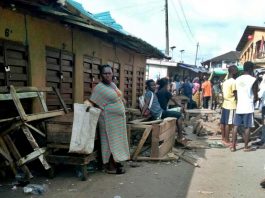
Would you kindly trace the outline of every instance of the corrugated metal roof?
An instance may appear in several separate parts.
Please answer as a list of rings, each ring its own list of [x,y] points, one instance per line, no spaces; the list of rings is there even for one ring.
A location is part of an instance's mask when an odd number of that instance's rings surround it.
[[[178,67],[181,67],[192,71],[197,73],[201,72],[204,73],[208,73],[208,69],[207,71],[204,67],[198,67],[194,65],[184,64],[185,63],[180,63],[179,62]]]
[[[239,60],[240,56],[240,52],[236,51],[231,51],[229,52],[228,52],[224,54],[218,56],[203,62],[202,64],[203,64],[207,62],[211,62],[226,61],[234,61]]]
[[[75,2],[77,1],[71,0],[66,0],[66,2],[71,4],[73,6],[89,19],[92,19],[100,23],[104,26],[109,28],[114,31],[109,31],[108,34],[104,34],[100,33],[97,35],[106,40],[110,42],[113,42],[122,46],[130,49],[141,54],[142,54],[146,55],[149,59],[150,57],[157,58],[168,58],[162,52],[150,44],[141,39],[131,35],[123,29],[121,25],[116,22],[111,16],[110,12],[108,11],[96,14],[92,14],[87,12],[80,3]]]
[[[101,32],[97,34],[96,35],[108,41],[130,49],[146,56],[149,58],[168,58],[162,52],[155,47],[143,40],[134,36],[130,35],[129,33],[122,29],[122,26],[115,21],[111,16],[110,12],[109,11],[101,13],[96,14],[92,14],[90,13],[86,14],[87,11],[85,10],[81,4],[73,0],[67,0],[66,2],[71,4],[73,6],[89,19],[91,19],[95,20],[100,23],[104,26],[110,28],[110,31],[106,34],[102,34]]]
[[[127,32],[123,30],[123,28],[120,24],[116,23],[116,22],[112,17],[109,11],[105,11],[107,12],[98,13],[93,15],[95,18],[97,20],[103,23],[109,27],[113,28],[118,31],[124,34],[128,35],[130,33],[127,33]]]

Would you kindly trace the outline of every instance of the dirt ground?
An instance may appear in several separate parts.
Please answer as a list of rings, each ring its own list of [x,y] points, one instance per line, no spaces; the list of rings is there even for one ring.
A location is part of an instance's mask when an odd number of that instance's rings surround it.
[[[49,188],[41,197],[57,198],[61,197],[66,198],[70,197],[87,198],[112,198],[116,196],[123,198],[213,198],[265,198],[265,190],[259,186],[259,182],[265,177],[264,163],[265,165],[265,150],[259,150],[247,153],[242,150],[243,144],[238,145],[239,151],[232,153],[228,148],[219,148],[201,149],[193,150],[192,154],[200,157],[198,161],[200,168],[196,168],[192,165],[181,160],[168,162],[139,162],[140,167],[132,168],[127,163],[127,172],[123,175],[110,175],[99,171],[91,174],[87,181],[81,181],[77,178],[74,170],[70,168],[60,170],[54,179],[48,179],[44,177],[37,177],[31,180],[30,183],[41,184],[46,184]],[[39,197],[35,195],[30,195],[23,193],[23,189],[19,186],[16,190],[12,190],[12,181],[0,181],[0,198],[27,197]]]

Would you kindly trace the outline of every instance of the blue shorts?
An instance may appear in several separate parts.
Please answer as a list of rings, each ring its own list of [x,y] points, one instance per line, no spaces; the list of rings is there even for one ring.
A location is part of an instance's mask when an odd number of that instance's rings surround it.
[[[235,114],[234,123],[235,126],[244,126],[246,128],[254,127],[254,118],[253,113],[249,113],[247,114]]]
[[[229,125],[233,124],[235,113],[235,109],[228,109],[222,108],[221,115],[220,123],[225,125]]]

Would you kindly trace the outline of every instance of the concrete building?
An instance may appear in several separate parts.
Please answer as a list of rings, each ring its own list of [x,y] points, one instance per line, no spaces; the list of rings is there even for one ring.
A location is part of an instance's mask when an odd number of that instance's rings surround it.
[[[265,31],[265,27],[251,26],[247,26],[236,48],[236,50],[241,52],[240,55],[240,63],[243,64],[247,61],[251,61],[255,63],[256,65],[261,67],[265,67],[265,54],[264,47]]]

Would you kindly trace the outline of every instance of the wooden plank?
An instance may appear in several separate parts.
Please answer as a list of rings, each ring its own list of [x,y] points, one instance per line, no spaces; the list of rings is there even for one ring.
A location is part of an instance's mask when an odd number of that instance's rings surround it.
[[[38,97],[38,94],[35,92],[30,92],[26,93],[17,93],[17,97],[20,99],[33,98]],[[12,98],[11,94],[0,94],[0,101],[12,100]]]
[[[26,121],[27,120],[26,116],[27,117],[23,107],[17,95],[16,96],[16,91],[14,87],[11,84],[10,89],[10,93],[13,99],[13,103],[14,102],[18,112],[20,116],[23,121]]]
[[[142,137],[135,151],[134,152],[132,159],[135,159],[133,160],[137,159],[137,157],[141,151],[142,148],[152,129],[152,126],[148,126],[143,133]]]
[[[49,70],[60,71],[60,66],[57,64],[47,63],[46,67],[49,72]]]
[[[65,112],[62,110],[53,110],[55,111],[43,112],[35,114],[31,114],[26,116],[28,122],[38,120],[49,118],[50,118],[58,116],[65,115]],[[67,110],[68,112],[68,109]]]
[[[171,138],[169,138],[160,145],[158,151],[159,149],[159,152],[158,157],[162,157],[166,155],[169,151],[171,151],[175,143],[175,135],[171,136],[169,137]]]
[[[61,131],[62,132],[47,133],[47,142],[49,143],[64,144],[69,144],[71,140],[71,133],[72,132],[68,133]]]
[[[63,144],[49,143],[47,144],[47,148],[63,149],[69,149],[69,141],[67,144]]]
[[[10,166],[10,167],[13,172],[15,176],[17,173],[16,169],[15,164],[7,147],[2,137],[0,137],[0,146],[6,154],[7,155],[9,159],[8,159]]]
[[[73,122],[73,112],[69,112],[69,113],[62,116],[54,117],[50,119],[45,121],[45,123],[57,123],[61,124],[59,123],[68,124],[72,124]]]
[[[50,122],[46,122],[47,134],[47,136],[50,136],[51,134],[58,133],[70,133],[71,135],[72,131],[72,124],[71,122],[67,123],[63,122],[54,122],[48,121]]]
[[[160,134],[164,133],[165,132],[169,129],[173,127],[172,126],[176,125],[176,118],[167,118],[165,119],[164,119],[162,123],[159,124],[160,130]]]
[[[137,159],[137,161],[167,161],[178,160],[179,157],[175,158],[176,157],[163,156],[165,157],[158,157],[152,158],[154,157],[148,157],[138,156]]]
[[[6,50],[13,50],[17,51],[26,52],[27,49],[26,46],[23,45],[19,43],[11,41],[6,41],[8,42],[4,42],[4,43]]]
[[[61,55],[61,59],[69,61],[73,61],[73,54],[69,52],[63,51]]]
[[[150,157],[155,158],[157,158],[159,155],[158,146],[159,148],[159,141],[157,141],[159,137],[160,129],[159,125],[157,124],[153,124],[152,127],[152,135],[151,148],[151,152]]]
[[[44,99],[44,95],[43,92],[36,92],[38,93],[38,97],[42,106],[43,110],[46,112],[48,112],[48,108],[46,103]]]
[[[27,65],[27,61],[22,59],[8,59],[7,61],[7,65],[12,66],[21,66],[26,67]]]
[[[39,147],[39,146],[31,133],[29,129],[26,125],[22,125],[21,128],[27,139],[32,147],[34,151],[33,153],[37,150],[41,149]],[[31,158],[32,157],[38,157],[38,158],[43,166],[45,170],[47,170],[51,168],[47,161],[46,160],[43,156],[42,154],[38,155],[33,154],[29,154]],[[30,159],[31,161],[35,159],[36,158],[32,158]]]
[[[166,129],[168,130],[161,132],[161,130],[158,138],[158,141],[161,141],[166,140],[172,137],[173,135],[175,138],[176,132],[176,127],[173,126],[172,128]]]
[[[47,47],[46,50],[46,56],[49,57],[57,58],[57,60],[60,56],[60,51],[56,49]]]
[[[15,73],[11,74],[11,75],[9,79],[11,81],[27,81],[27,74],[18,74]]]
[[[61,96],[58,89],[54,88],[53,89],[57,95],[59,99],[60,103],[62,106],[66,114],[67,113],[69,112],[67,106],[66,108],[66,103],[65,105],[64,101]]]
[[[18,166],[21,166],[34,160],[39,157],[39,156],[44,154],[46,151],[47,150],[43,148],[40,148],[36,149],[31,153],[27,155],[26,156],[19,159],[17,163]]]
[[[9,135],[5,135],[7,136],[4,136],[4,139],[7,145],[10,150],[10,151],[16,160],[18,160],[22,157],[21,156],[18,150],[15,145],[12,141],[12,140]],[[33,176],[26,165],[22,165],[24,166],[21,166],[22,171],[25,173],[28,178],[33,178]]]
[[[35,132],[42,136],[42,137],[46,137],[46,135],[38,129],[31,125],[27,123],[24,123],[27,127],[31,129]]]
[[[8,58],[23,59],[23,51],[22,53],[19,51],[8,50],[6,51],[6,55]]]
[[[89,163],[90,161],[95,160],[96,153],[95,155],[95,153],[91,153],[93,154],[87,155],[73,156],[51,155],[47,155],[47,158],[48,162],[56,164],[61,164],[78,165],[85,165]]]
[[[53,92],[53,88],[51,87],[15,87],[15,89],[17,93],[24,92]]]

